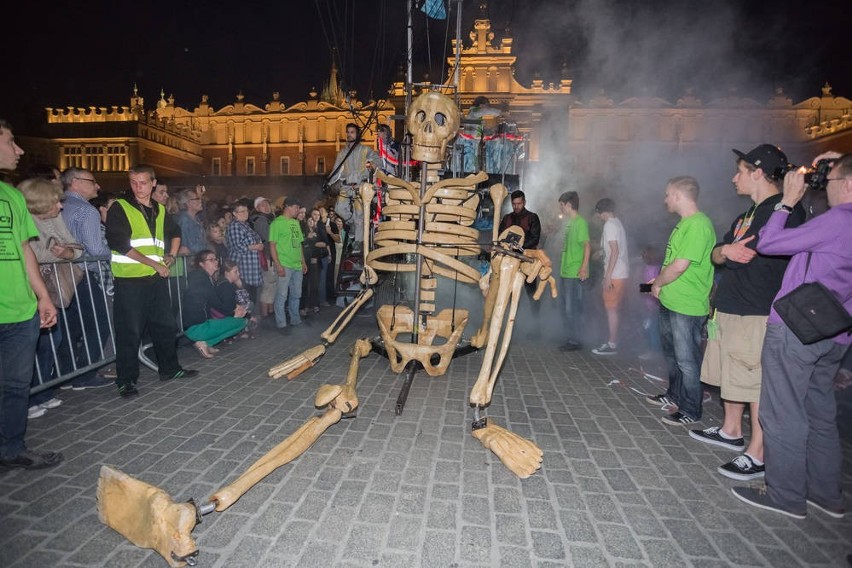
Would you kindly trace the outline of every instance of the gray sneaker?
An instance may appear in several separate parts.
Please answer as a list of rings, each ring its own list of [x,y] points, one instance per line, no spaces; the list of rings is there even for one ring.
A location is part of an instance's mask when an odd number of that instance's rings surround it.
[[[727,438],[722,435],[720,427],[712,427],[702,430],[690,430],[690,437],[703,442],[721,447],[734,451],[739,452],[744,449],[744,440],[742,437],[736,438]]]

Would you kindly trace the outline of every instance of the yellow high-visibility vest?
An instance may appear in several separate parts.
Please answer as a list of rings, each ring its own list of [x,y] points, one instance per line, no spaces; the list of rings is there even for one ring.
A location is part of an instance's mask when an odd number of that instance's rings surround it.
[[[155,234],[152,235],[146,219],[140,210],[123,199],[115,200],[123,209],[129,222],[131,229],[130,245],[148,258],[157,262],[162,262],[164,255],[164,234],[165,208],[157,205],[157,215],[155,223]],[[111,256],[111,268],[115,277],[124,278],[129,278],[149,276],[156,274],[155,270],[151,267],[113,250]]]

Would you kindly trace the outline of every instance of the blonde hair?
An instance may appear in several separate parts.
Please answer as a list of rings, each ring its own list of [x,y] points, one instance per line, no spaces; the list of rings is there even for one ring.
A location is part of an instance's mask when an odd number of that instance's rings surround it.
[[[32,215],[42,215],[48,213],[54,206],[57,202],[61,201],[64,195],[62,189],[53,181],[49,181],[42,178],[30,178],[21,182],[17,187],[25,197],[28,210]]]

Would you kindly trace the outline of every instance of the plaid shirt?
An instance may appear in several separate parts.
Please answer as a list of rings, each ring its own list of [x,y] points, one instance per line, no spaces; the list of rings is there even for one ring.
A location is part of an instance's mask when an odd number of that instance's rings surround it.
[[[259,286],[262,282],[262,273],[259,256],[263,252],[249,249],[249,245],[262,243],[260,236],[246,223],[234,220],[228,226],[226,232],[226,239],[231,261],[236,261],[239,267],[242,281],[251,286]]]

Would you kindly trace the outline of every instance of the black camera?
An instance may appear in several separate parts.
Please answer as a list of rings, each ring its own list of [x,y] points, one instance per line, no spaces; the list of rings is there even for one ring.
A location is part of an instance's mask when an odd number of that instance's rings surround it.
[[[827,159],[823,159],[818,161],[815,166],[804,169],[804,179],[807,190],[821,191],[826,189],[828,182],[828,174],[831,168],[831,160]],[[786,168],[785,167],[778,178],[781,179],[789,172],[800,168],[792,164],[788,164]]]

